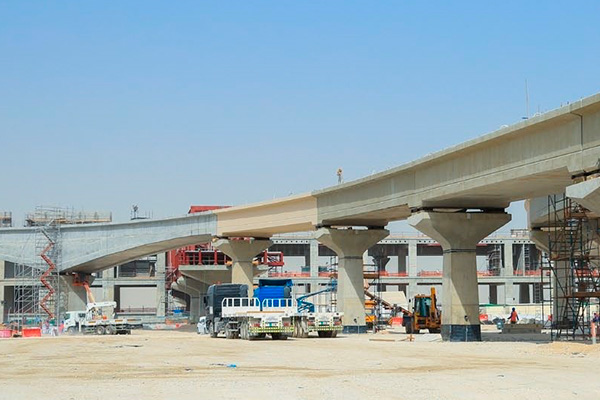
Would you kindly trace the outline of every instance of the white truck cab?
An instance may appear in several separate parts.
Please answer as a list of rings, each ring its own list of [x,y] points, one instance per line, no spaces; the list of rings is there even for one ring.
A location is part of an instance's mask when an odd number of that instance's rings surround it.
[[[141,319],[129,318],[114,318],[114,310],[116,307],[116,302],[94,302],[88,303],[85,311],[66,311],[63,332],[72,333],[79,332],[83,333],[108,334],[130,334],[132,329],[141,328],[142,324]]]

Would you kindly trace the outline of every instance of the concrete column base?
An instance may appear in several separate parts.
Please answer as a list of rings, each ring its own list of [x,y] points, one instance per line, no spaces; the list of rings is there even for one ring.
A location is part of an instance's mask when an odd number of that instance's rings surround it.
[[[462,342],[481,341],[481,327],[479,324],[465,325],[457,325],[452,324],[448,325],[442,325],[441,330],[442,340],[446,341],[457,342]]]
[[[342,333],[347,334],[360,334],[367,333],[367,330],[366,325],[344,325],[343,328]]]

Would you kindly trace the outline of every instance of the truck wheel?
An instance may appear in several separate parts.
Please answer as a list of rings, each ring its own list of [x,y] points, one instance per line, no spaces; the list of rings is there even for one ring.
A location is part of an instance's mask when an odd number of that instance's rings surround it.
[[[74,335],[75,333],[75,328],[73,327],[69,327],[66,331],[66,333],[70,335]]]
[[[112,326],[107,326],[105,330],[105,334],[110,335],[114,335],[116,333],[116,329]]]
[[[96,336],[97,335],[101,335],[105,334],[105,330],[104,326],[97,326],[95,329]]]
[[[331,332],[331,336],[329,337],[333,338],[337,337],[338,332],[339,331],[335,330]]]
[[[279,340],[281,335],[280,333],[271,333],[271,336],[272,340]]]
[[[230,329],[229,327],[226,327],[226,339],[234,339],[238,336],[238,332]]]
[[[300,325],[300,338],[308,338],[309,334],[309,329],[306,321],[302,321]]]
[[[317,334],[318,332],[318,337],[320,338],[324,338],[326,337],[326,333],[328,332],[322,331],[318,331]]]
[[[242,322],[241,326],[240,327],[240,338],[243,340],[247,340],[249,339],[249,335],[248,326],[247,322]]]
[[[218,334],[218,333],[214,331],[214,324],[211,322],[207,322],[207,331],[209,332],[209,336],[212,338],[216,338]]]

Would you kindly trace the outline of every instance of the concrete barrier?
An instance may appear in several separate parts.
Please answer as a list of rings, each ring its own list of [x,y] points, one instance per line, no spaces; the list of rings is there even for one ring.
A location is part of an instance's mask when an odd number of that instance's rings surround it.
[[[536,333],[541,333],[542,325],[540,324],[512,324],[508,323],[503,326],[502,333],[509,334],[515,334]]]

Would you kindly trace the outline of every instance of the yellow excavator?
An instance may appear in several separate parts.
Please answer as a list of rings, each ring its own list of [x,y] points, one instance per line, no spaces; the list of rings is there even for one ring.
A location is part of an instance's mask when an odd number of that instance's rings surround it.
[[[366,302],[365,300],[365,307],[367,311],[366,320],[367,327],[370,328],[376,323],[374,313],[368,311],[374,309],[379,302],[386,309],[391,310],[392,316],[396,316],[403,315],[402,325],[406,328],[406,333],[418,333],[423,329],[428,329],[430,333],[440,333],[441,329],[441,311],[437,307],[437,300],[435,288],[433,286],[429,295],[422,294],[416,295],[412,302],[412,310],[408,310],[404,308],[390,303],[365,289]]]
[[[404,312],[403,319],[403,325],[406,329],[406,333],[419,333],[421,329],[428,329],[430,333],[441,333],[441,311],[437,307],[437,300],[435,288],[433,286],[431,289],[430,295],[416,295],[413,302],[412,312],[408,310]]]

